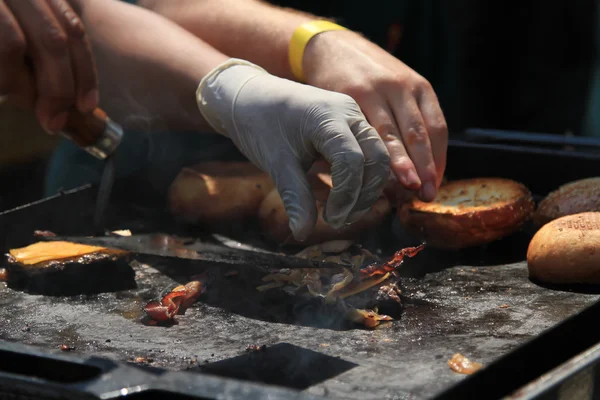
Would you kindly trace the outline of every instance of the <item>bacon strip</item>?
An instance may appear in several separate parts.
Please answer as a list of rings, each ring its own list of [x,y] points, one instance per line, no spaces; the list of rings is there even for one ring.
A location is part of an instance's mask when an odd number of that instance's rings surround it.
[[[361,309],[353,309],[348,312],[347,316],[350,320],[356,323],[362,324],[368,328],[374,328],[378,326],[381,321],[390,321],[394,319],[387,315],[379,314],[377,309],[373,310]]]
[[[484,367],[482,363],[472,361],[466,357],[459,353],[455,353],[450,360],[447,361],[448,366],[454,371],[458,373],[471,375]]]
[[[190,307],[205,291],[205,285],[200,281],[192,281],[184,285],[177,286],[169,293],[163,297],[161,301],[152,301],[146,304],[144,309],[147,315],[152,319],[159,322],[165,322],[174,319],[175,315],[180,315],[184,313],[186,309]]]
[[[392,272],[401,266],[403,262],[405,257],[412,258],[425,248],[426,244],[424,241],[421,245],[414,247],[410,247],[402,249],[396,252],[391,260],[380,265],[376,263],[368,266],[360,270],[363,277],[371,277],[375,275],[383,275],[389,272]]]
[[[389,278],[390,274],[388,271],[384,276],[379,277],[375,277],[371,279],[367,279],[358,281],[352,281],[351,283],[344,287],[344,289],[339,292],[338,297],[342,299],[356,294],[362,292],[383,282]]]

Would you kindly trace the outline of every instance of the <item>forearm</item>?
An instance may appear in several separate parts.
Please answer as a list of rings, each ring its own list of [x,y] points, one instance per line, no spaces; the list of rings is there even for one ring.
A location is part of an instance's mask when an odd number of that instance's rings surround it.
[[[139,4],[167,17],[220,51],[230,56],[248,60],[260,65],[272,74],[289,79],[295,79],[291,73],[288,60],[288,46],[294,30],[303,23],[314,20],[314,16],[297,11],[279,8],[257,0],[141,0]]]
[[[224,55],[174,23],[152,12],[115,0],[80,0],[75,2],[93,46],[93,50],[99,76],[101,105],[110,116],[128,128],[150,131],[165,130],[212,130],[203,118],[197,107],[195,96],[196,88],[204,75],[228,58]]]

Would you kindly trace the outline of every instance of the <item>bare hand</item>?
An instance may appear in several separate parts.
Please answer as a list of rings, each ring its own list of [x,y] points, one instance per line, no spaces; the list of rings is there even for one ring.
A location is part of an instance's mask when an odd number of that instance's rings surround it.
[[[34,110],[41,125],[49,132],[59,132],[66,123],[69,110],[74,106],[82,112],[92,111],[98,105],[98,83],[91,48],[87,39],[82,22],[67,0],[5,0],[0,2],[0,96],[7,96],[10,101]]]
[[[320,34],[310,41],[306,49],[303,68],[308,84],[349,95],[358,103],[370,124],[375,128],[384,141],[391,158],[391,168],[404,188],[417,192],[423,201],[431,201],[435,198],[445,170],[448,135],[447,125],[436,95],[429,82],[406,65],[379,47],[351,31],[332,31]]]

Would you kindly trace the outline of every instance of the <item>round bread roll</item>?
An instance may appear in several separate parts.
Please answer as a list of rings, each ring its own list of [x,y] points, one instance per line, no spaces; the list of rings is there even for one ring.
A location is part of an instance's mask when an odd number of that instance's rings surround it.
[[[600,177],[594,177],[579,180],[562,185],[556,190],[552,192],[540,202],[533,218],[535,224],[539,227],[557,218],[564,216],[593,211],[600,211]]]
[[[270,239],[279,243],[307,246],[333,240],[346,239],[355,239],[362,231],[378,225],[391,211],[391,204],[383,194],[374,204],[370,211],[365,214],[357,221],[339,230],[334,229],[323,220],[323,213],[330,190],[333,186],[328,166],[326,172],[323,165],[315,165],[307,175],[316,200],[316,205],[318,213],[318,218],[314,229],[310,236],[303,242],[298,242],[293,237],[289,225],[289,219],[278,191],[274,188],[262,202],[258,214],[258,219],[262,232]]]
[[[575,283],[582,284],[600,284],[600,212],[586,212],[561,217],[549,222],[536,232],[529,245],[527,253],[527,263],[530,278],[542,282],[557,284]]]
[[[170,187],[168,194],[168,205],[173,215],[188,223],[203,223],[238,222],[256,216],[261,202],[274,187],[274,183],[268,174],[249,162],[215,162],[203,163],[182,169]]]
[[[476,178],[448,182],[440,186],[436,199],[428,204],[415,197],[398,209],[398,216],[405,229],[427,241],[428,246],[435,248],[454,250],[486,244],[515,232],[529,219],[534,208],[534,203],[530,191],[523,185],[512,180],[497,178]]]

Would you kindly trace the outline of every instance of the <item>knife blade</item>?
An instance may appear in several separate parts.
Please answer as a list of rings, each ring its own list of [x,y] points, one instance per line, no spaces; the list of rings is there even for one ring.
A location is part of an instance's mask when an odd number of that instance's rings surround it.
[[[195,260],[202,262],[233,266],[231,265],[243,266],[252,265],[283,269],[316,268],[322,269],[329,268],[352,268],[351,264],[312,260],[277,253],[236,249],[229,247],[201,241],[196,239],[187,239],[161,234],[143,234],[128,236],[84,237],[66,236],[50,236],[39,238],[45,241],[64,241],[100,247],[123,250],[138,254],[164,258]]]
[[[121,143],[123,136],[123,130],[121,126],[109,118],[102,109],[96,108],[92,113],[84,114],[74,109],[70,113],[65,128],[59,133],[72,141],[87,152],[104,163],[102,176],[99,184],[94,219],[94,227],[97,233],[104,233],[106,211],[108,207],[115,177],[116,162],[114,158],[114,153]]]

